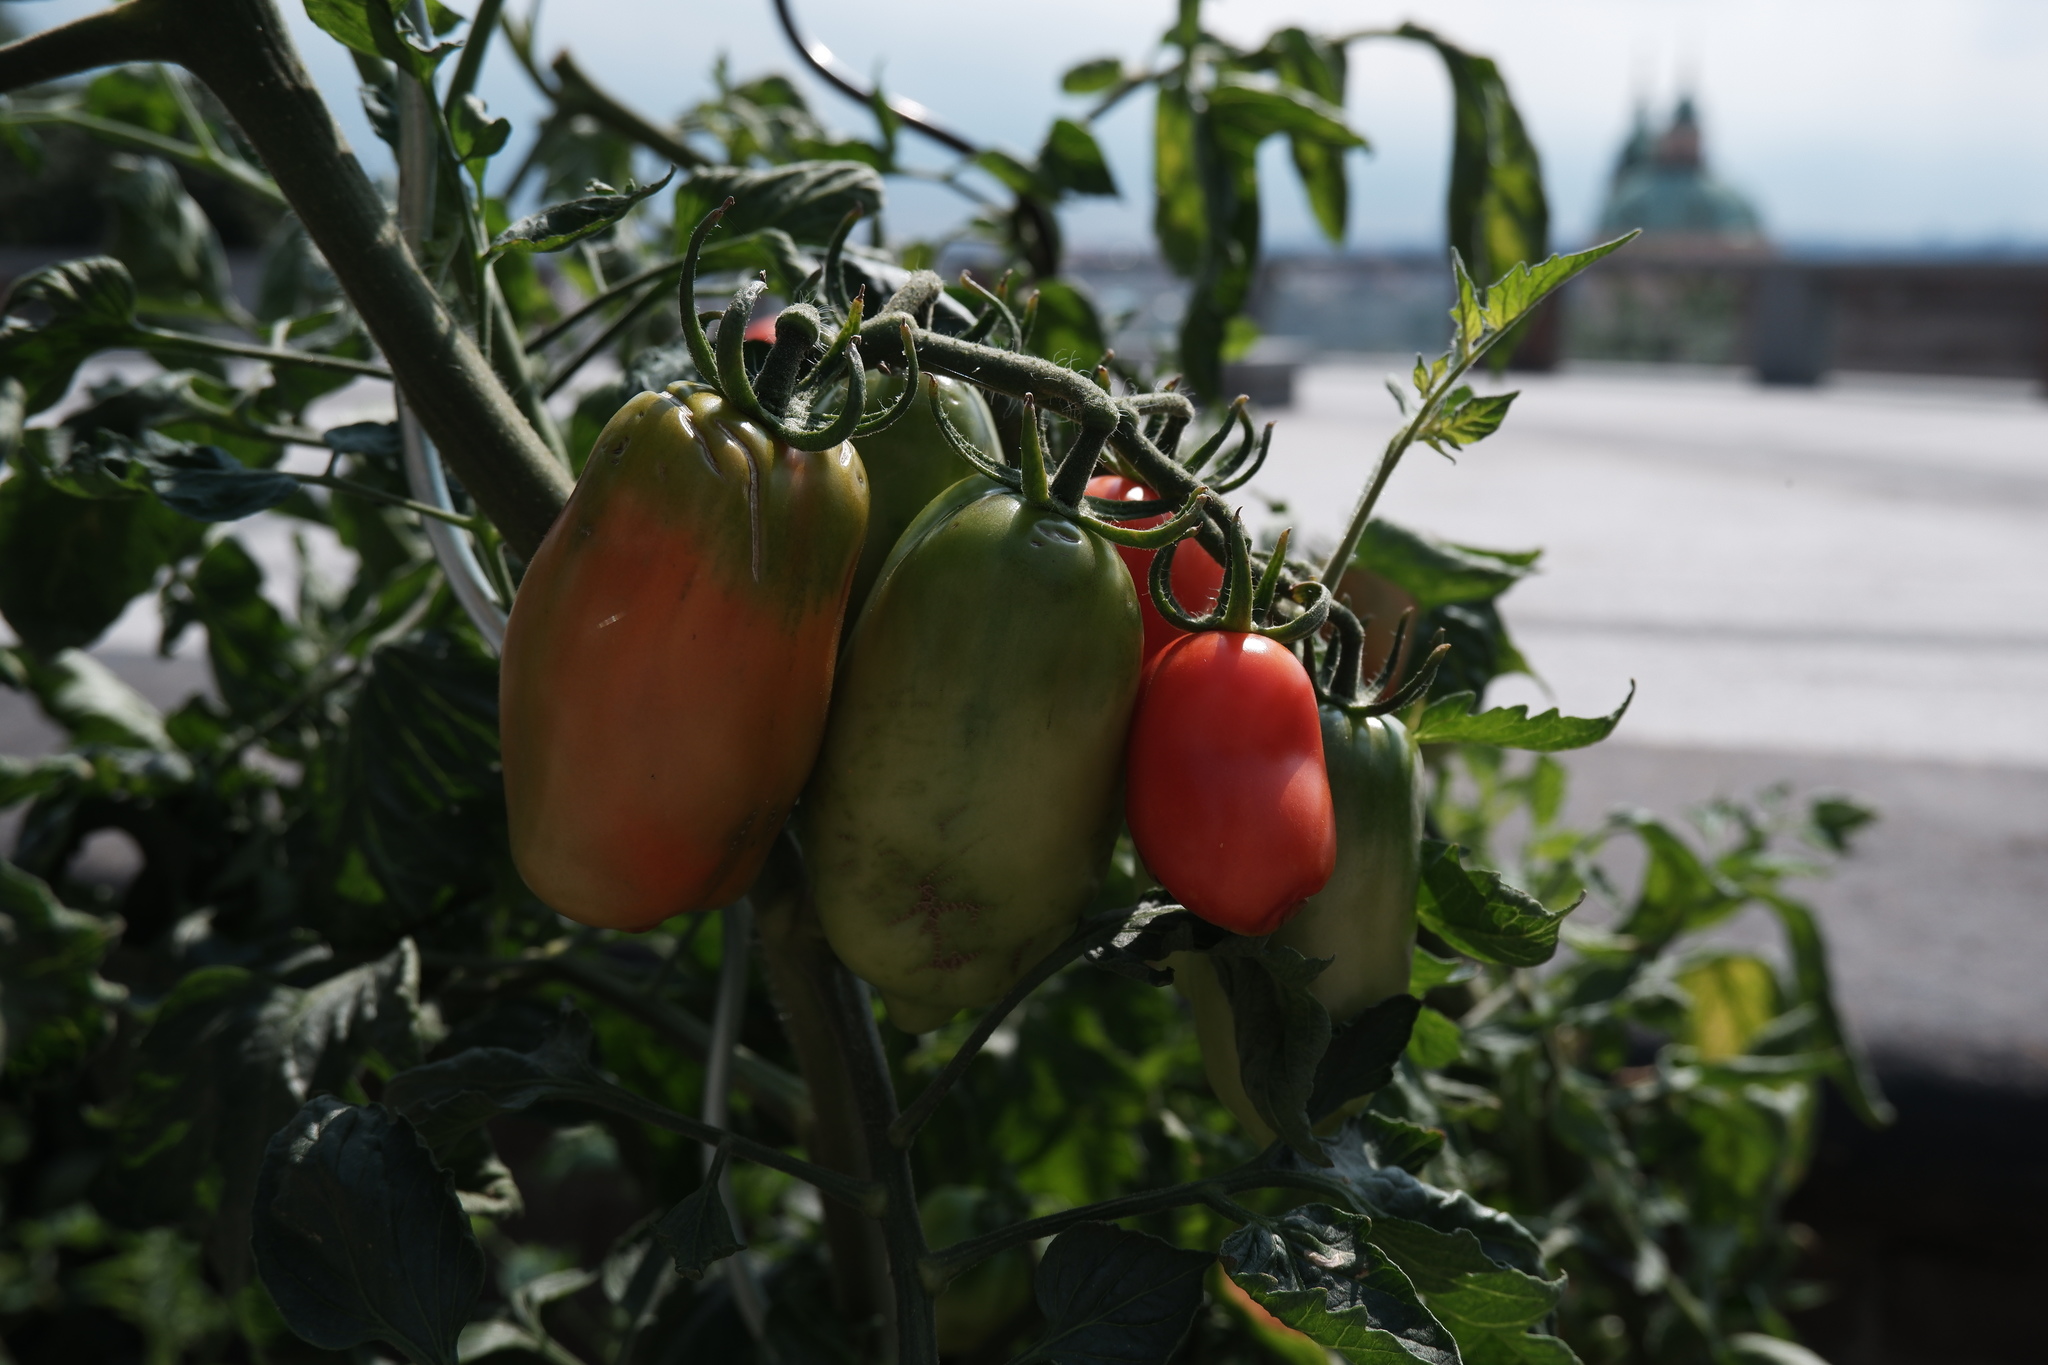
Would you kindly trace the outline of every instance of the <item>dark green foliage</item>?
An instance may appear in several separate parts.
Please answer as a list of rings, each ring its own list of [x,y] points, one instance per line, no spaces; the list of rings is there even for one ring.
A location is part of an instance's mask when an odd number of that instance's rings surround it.
[[[1213,1259],[1205,1253],[1182,1250],[1142,1233],[1126,1232],[1106,1223],[1084,1223],[1059,1235],[1047,1249],[1036,1274],[1038,1305],[1047,1322],[1045,1335],[1023,1358],[1061,1365],[1139,1365],[1168,1358],[1185,1335],[1202,1298],[1201,1279]]]
[[[336,1351],[379,1340],[398,1348],[419,1365],[456,1365],[456,1338],[470,1317],[483,1280],[483,1256],[449,1181],[405,1122],[377,1106],[355,1107],[324,1096],[309,1103],[267,1145],[256,1187],[255,1248],[266,1286],[292,1329],[312,1344]]]

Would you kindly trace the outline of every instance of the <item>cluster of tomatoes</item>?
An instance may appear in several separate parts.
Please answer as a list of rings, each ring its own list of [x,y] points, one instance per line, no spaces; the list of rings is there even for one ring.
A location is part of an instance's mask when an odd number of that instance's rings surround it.
[[[784,444],[716,390],[686,384],[631,399],[600,434],[572,498],[526,572],[505,641],[501,706],[504,769],[515,856],[528,885],[552,908],[583,923],[636,930],[743,896],[785,826],[800,844],[815,912],[837,955],[879,990],[896,1024],[918,1032],[995,999],[1069,932],[1100,886],[1118,830],[1126,824],[1145,867],[1192,912],[1241,934],[1314,924],[1301,910],[1339,870],[1345,791],[1333,789],[1324,740],[1336,722],[1292,649],[1253,630],[1175,628],[1146,590],[1154,551],[1109,543],[1095,518],[1046,496],[1044,477],[1015,486],[980,472],[1004,460],[992,412],[973,385],[925,377],[930,394],[882,431],[814,452]],[[1171,595],[1196,612],[1216,602],[1225,568],[1190,541],[1175,549]],[[1099,475],[1087,489],[1097,500],[1148,501],[1151,492],[1119,475]],[[869,388],[893,404],[903,379],[874,376]]]

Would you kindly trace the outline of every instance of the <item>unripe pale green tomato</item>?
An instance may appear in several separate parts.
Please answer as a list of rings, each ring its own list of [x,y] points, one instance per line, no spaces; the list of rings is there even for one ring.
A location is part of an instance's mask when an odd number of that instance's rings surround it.
[[[966,1354],[987,1345],[994,1336],[1022,1313],[1033,1297],[1033,1259],[1029,1244],[1009,1248],[967,1269],[946,1285],[934,1302],[938,1350],[944,1355]],[[962,1186],[939,1186],[920,1199],[919,1212],[928,1246],[941,1248],[990,1231],[1008,1220],[988,1216],[997,1212],[986,1191]]]
[[[928,397],[922,396],[901,418],[883,430],[856,442],[870,485],[870,506],[866,537],[847,608],[849,620],[856,618],[902,533],[937,496],[962,479],[978,473],[950,444],[934,419]],[[942,375],[936,379],[940,402],[953,431],[995,463],[1002,463],[1003,454],[993,415],[976,386]],[[867,393],[870,408],[879,411],[891,407],[902,394],[902,376],[870,374]]]
[[[1139,682],[1142,629],[1131,581],[1114,549],[1066,517],[986,478],[958,482],[925,510],[899,541],[846,644],[821,755],[801,809],[800,830],[824,933],[843,962],[878,989],[896,1026],[915,1033],[938,1027],[963,1008],[987,1006],[1070,931],[1101,881],[1116,832],[1123,744]]]
[[[1333,958],[1309,988],[1340,1027],[1366,1009],[1408,989],[1413,948],[1423,806],[1416,745],[1395,717],[1362,717],[1325,704],[1320,711],[1325,756],[1338,834],[1336,867],[1329,880],[1270,940],[1313,958]],[[1206,1074],[1213,1091],[1257,1142],[1269,1143],[1275,1134],[1258,1116],[1242,1086],[1231,1005],[1206,954],[1180,953],[1169,958],[1177,986],[1193,1011]]]

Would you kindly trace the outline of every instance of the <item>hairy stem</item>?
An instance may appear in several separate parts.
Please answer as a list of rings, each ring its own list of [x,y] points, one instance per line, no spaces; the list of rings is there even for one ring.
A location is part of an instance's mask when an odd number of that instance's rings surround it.
[[[934,1307],[920,1268],[926,1249],[908,1154],[890,1142],[890,1129],[897,1117],[897,1102],[887,1058],[864,984],[835,960],[832,999],[844,1064],[851,1080],[875,1173],[886,1193],[884,1236],[894,1291],[897,1362],[901,1365],[936,1365],[938,1358]]]
[[[755,907],[768,983],[810,1097],[812,1116],[802,1131],[811,1160],[851,1176],[868,1180],[873,1174],[858,1104],[847,1067],[843,1064],[833,1003],[836,963],[808,900],[801,863],[792,842],[783,839],[750,893]],[[887,1251],[879,1221],[830,1203],[821,1210],[835,1307],[841,1318],[863,1336],[879,1335],[887,1324],[891,1303]]]
[[[275,364],[289,364],[389,380],[392,372],[379,364],[317,353],[270,347],[189,333],[142,326],[135,331],[138,340],[152,347],[260,360]]]
[[[182,65],[209,86],[243,131],[342,284],[425,427],[484,511],[516,551],[530,558],[568,496],[570,478],[514,404],[469,336],[450,314],[400,238],[387,207],[343,138],[297,55],[272,0],[133,0],[0,48],[0,92],[120,62],[163,61]]]
[[[1336,1177],[1308,1171],[1276,1169],[1262,1164],[1262,1157],[1244,1167],[1210,1178],[1120,1197],[1012,1225],[926,1254],[919,1265],[928,1289],[935,1293],[963,1270],[1006,1249],[1056,1234],[1080,1223],[1113,1220],[1197,1204],[1206,1204],[1229,1193],[1262,1188],[1295,1188],[1325,1195],[1355,1207],[1355,1198],[1348,1185]]]
[[[1344,534],[1325,562],[1319,579],[1334,588],[1358,547],[1379,497],[1399,462],[1480,352],[1476,352],[1468,358],[1449,367],[1417,409],[1411,419],[1390,438],[1372,477],[1360,495]]]

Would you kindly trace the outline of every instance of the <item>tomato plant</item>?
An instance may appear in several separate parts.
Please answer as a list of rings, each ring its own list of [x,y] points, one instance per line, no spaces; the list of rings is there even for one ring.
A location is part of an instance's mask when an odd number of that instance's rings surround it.
[[[323,0],[306,13],[351,53],[400,175],[390,203],[341,141],[270,0],[132,0],[0,47],[6,156],[87,134],[127,155],[114,251],[31,270],[0,304],[0,679],[65,734],[62,751],[0,760],[0,802],[20,816],[0,887],[0,1353],[16,1361],[660,1360],[1463,1359],[1783,1360],[1789,1258],[1779,1207],[1809,1150],[1823,1082],[1878,1122],[1885,1111],[1834,1008],[1819,930],[1788,887],[1787,837],[1842,842],[1858,811],[1724,809],[1701,839],[1640,816],[1590,833],[1557,829],[1558,751],[1599,741],[1622,719],[1483,707],[1489,678],[1519,662],[1494,602],[1532,558],[1440,545],[1373,515],[1405,453],[1483,440],[1511,400],[1470,387],[1544,298],[1622,243],[1548,258],[1541,174],[1495,65],[1422,29],[1225,42],[1184,2],[1150,66],[1097,58],[1066,73],[1077,108],[1028,157],[983,146],[797,46],[875,119],[872,138],[832,130],[786,77],[716,74],[717,95],[668,126],[625,106],[567,52],[545,62],[505,7]],[[1341,236],[1347,193],[1346,50],[1379,39],[1421,43],[1444,59],[1457,109],[1446,228],[1456,295],[1446,353],[1417,365],[1378,463],[1320,564],[1253,546],[1224,503],[1271,453],[1242,405],[1217,405],[1257,260],[1260,146],[1283,137],[1321,225]],[[1116,188],[1091,125],[1140,94],[1154,99],[1159,248],[1190,286],[1175,381],[1113,356],[1086,291],[1061,275],[1060,207]],[[856,241],[913,135],[953,150],[975,237],[1016,273],[947,284],[933,242]],[[160,710],[87,649],[152,594],[168,650],[203,635],[207,688]],[[1368,684],[1343,584],[1372,574],[1419,605],[1427,660]],[[347,575],[280,593],[235,525],[263,515],[339,546]],[[260,298],[233,296],[217,234],[184,176],[256,213],[271,231]],[[523,162],[476,90],[492,51],[510,52],[549,109]],[[1648,860],[1612,936],[1561,937],[1574,897],[1612,895],[1611,846]],[[1749,906],[1778,918],[1791,967],[1697,944],[1697,932]],[[1183,629],[1143,684],[1144,603]],[[355,389],[381,419],[326,426],[322,399]],[[1522,812],[1536,833],[1520,852],[1493,847]],[[1230,572],[1206,612],[1200,557]]]

